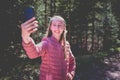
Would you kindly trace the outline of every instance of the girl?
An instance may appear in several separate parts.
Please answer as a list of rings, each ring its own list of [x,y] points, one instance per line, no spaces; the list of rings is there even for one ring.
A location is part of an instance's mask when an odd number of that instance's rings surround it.
[[[73,80],[73,78],[75,74],[76,64],[75,59],[71,51],[70,46],[68,42],[67,40],[66,42],[66,23],[64,19],[60,16],[53,16],[50,20],[49,25],[47,30],[46,35],[39,44],[35,44],[34,40],[30,37],[31,33],[32,33],[36,31],[38,26],[38,22],[36,21],[34,17],[31,19],[27,21],[22,24],[21,23],[21,27],[22,45],[23,47],[26,52],[26,53],[30,59],[35,59],[33,58],[41,57],[42,61],[41,65],[40,66],[40,73],[39,80]]]

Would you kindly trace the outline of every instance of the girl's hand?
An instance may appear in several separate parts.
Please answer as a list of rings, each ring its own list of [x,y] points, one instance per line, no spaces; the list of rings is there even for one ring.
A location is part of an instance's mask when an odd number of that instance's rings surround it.
[[[35,32],[37,29],[38,25],[38,21],[35,20],[35,17],[32,18],[25,22],[21,24],[21,33],[22,39],[23,39],[25,43],[29,43],[30,39],[30,37],[31,33]]]
[[[66,78],[66,80],[72,80],[72,75],[69,73],[67,73]]]

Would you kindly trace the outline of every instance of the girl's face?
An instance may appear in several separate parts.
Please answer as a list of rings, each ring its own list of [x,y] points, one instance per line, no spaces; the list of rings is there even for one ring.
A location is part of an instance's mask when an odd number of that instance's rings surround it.
[[[60,37],[63,32],[65,29],[65,24],[61,21],[57,20],[53,20],[51,24],[50,29],[52,31],[52,35],[55,37]]]

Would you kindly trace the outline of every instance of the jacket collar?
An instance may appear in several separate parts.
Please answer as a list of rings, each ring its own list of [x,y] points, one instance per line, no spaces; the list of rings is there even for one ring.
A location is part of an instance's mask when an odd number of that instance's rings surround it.
[[[59,41],[53,36],[52,37],[51,35],[50,40],[53,44],[61,45]]]

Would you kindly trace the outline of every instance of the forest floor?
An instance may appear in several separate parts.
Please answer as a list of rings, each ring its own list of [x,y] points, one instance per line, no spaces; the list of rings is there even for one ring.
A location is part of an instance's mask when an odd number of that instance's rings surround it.
[[[103,58],[102,56],[101,58],[101,54],[96,56],[99,56],[96,58],[92,56],[93,57],[90,57],[91,55],[78,56],[78,55],[75,56],[76,60],[76,71],[75,76],[73,80],[120,80],[120,53],[113,53],[115,54],[111,54]],[[13,57],[9,59],[5,56],[1,55],[0,62],[1,63],[0,66],[0,80],[38,80],[39,76],[39,66],[40,62],[39,61],[41,60],[37,59],[33,60],[29,59],[18,59],[14,54],[14,56],[10,54],[5,53],[8,55],[6,56]]]
[[[92,61],[93,60],[85,61],[80,61],[80,58],[76,58],[77,66],[76,70],[76,74],[74,78],[74,80],[120,80],[120,53],[115,54],[111,55],[110,55],[106,57],[104,57],[104,58],[100,60],[96,60]]]

